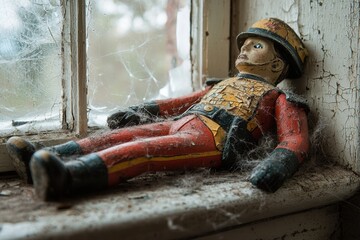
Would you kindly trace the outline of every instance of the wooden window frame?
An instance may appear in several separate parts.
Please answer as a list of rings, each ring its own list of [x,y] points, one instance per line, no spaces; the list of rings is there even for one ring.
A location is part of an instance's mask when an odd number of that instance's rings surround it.
[[[87,80],[88,76],[87,69],[86,35],[86,15],[88,0],[61,0],[63,15],[62,35],[63,39],[61,47],[62,51],[62,110],[61,115],[62,129],[55,131],[49,131],[25,134],[27,138],[33,141],[38,141],[46,145],[51,145],[60,143],[72,139],[85,137],[89,134],[93,133],[94,129],[89,129],[87,114]],[[201,89],[206,78],[209,77],[227,77],[229,70],[229,61],[230,51],[223,51],[223,49],[230,49],[230,6],[232,1],[224,0],[191,0],[191,47],[192,79],[193,85],[195,90]],[[4,145],[9,136],[0,138],[0,172],[12,171],[13,168],[5,146]],[[224,47],[218,49],[219,44]],[[219,59],[224,59],[224,61],[216,61]]]

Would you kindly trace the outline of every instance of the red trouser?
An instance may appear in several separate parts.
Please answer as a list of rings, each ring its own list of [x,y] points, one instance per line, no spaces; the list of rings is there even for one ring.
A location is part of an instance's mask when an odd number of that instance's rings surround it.
[[[213,135],[206,125],[195,115],[191,115],[176,121],[171,121],[138,126],[114,130],[106,134],[94,137],[83,139],[78,142],[84,154],[96,151],[96,153],[104,162],[108,169],[108,181],[109,185],[115,185],[123,180],[131,178],[150,171],[178,170],[190,168],[209,167],[219,167],[221,164],[221,152],[216,148]]]

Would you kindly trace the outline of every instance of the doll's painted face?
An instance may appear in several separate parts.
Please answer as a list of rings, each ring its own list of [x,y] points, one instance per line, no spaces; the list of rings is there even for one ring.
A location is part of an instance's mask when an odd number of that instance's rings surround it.
[[[257,37],[250,37],[245,40],[245,41],[240,50],[240,53],[235,63],[237,67],[238,66],[241,65],[249,66],[264,65],[269,63],[275,59],[276,57],[276,51],[275,51],[273,42],[265,38]]]

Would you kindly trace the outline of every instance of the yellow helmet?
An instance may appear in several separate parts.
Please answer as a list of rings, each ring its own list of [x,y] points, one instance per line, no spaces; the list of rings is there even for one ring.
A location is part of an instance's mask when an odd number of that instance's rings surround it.
[[[274,18],[270,18],[268,19],[263,19],[255,23],[245,32],[240,33],[237,37],[237,43],[239,50],[243,44],[246,38],[253,36],[258,36],[267,38],[275,42],[275,44],[281,48],[282,55],[289,64],[289,68],[287,78],[296,78],[301,76],[303,72],[306,57],[308,56],[308,51],[299,37],[291,27],[287,24],[281,20]]]

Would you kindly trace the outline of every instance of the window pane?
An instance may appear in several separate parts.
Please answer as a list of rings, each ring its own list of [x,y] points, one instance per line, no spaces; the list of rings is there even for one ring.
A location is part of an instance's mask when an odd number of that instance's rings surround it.
[[[0,0],[0,92],[0,134],[7,134],[18,131],[37,131],[51,129],[60,127],[60,119],[59,115],[61,107],[61,36],[62,16],[60,4],[60,0]]]
[[[190,12],[189,3],[184,0],[90,0],[90,12],[88,32],[89,47],[88,51],[89,63],[89,84],[88,99],[90,112],[89,125],[100,125],[105,124],[106,117],[112,112],[119,108],[137,104],[144,101],[181,95],[192,91],[190,69],[189,49],[190,43]]]

